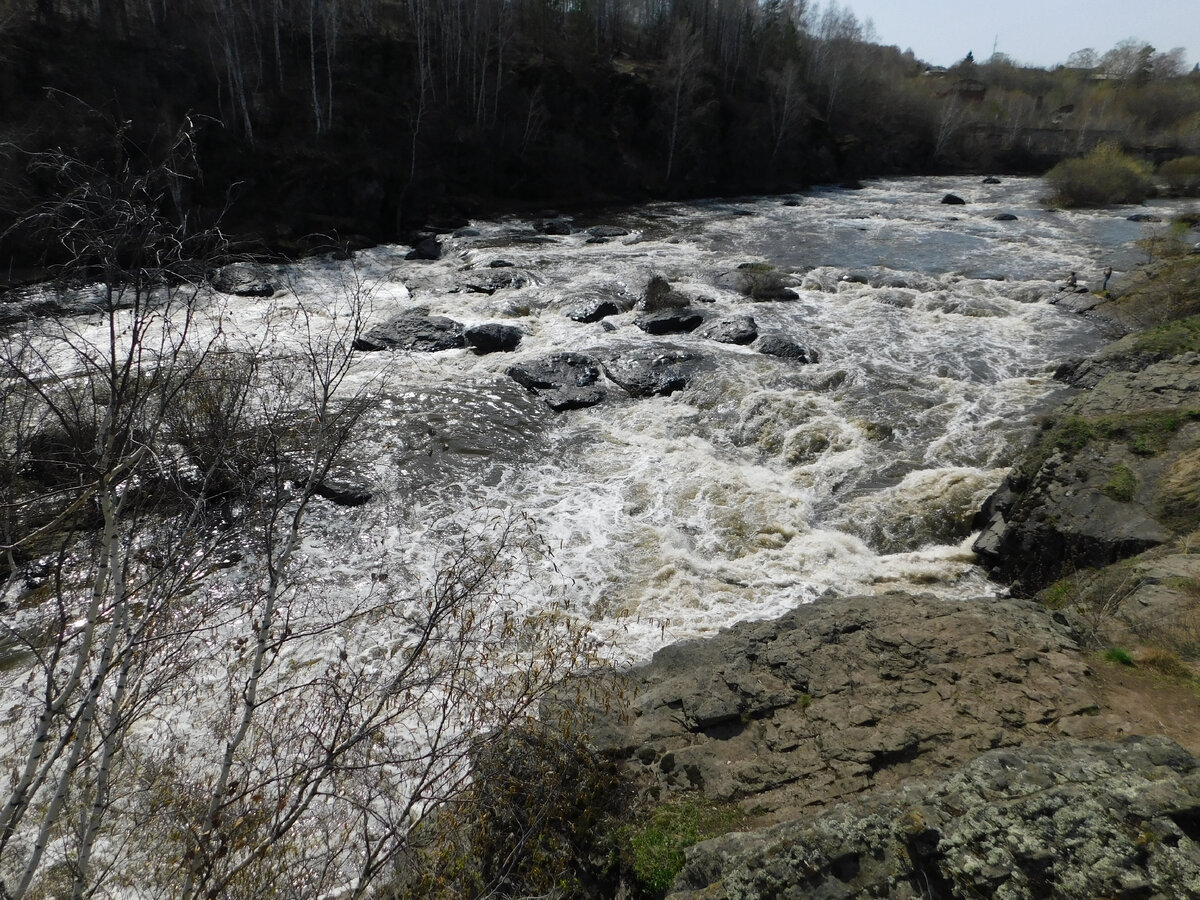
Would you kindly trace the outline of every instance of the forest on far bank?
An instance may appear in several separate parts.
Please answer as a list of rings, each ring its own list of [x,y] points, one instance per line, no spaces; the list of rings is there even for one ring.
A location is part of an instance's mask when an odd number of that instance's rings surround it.
[[[1160,51],[1131,40],[1107,50],[1081,49],[1055,70],[1022,67],[1000,53],[978,62],[969,51],[950,69],[934,69],[898,47],[878,45],[870,27],[833,1],[763,0],[0,0],[0,232],[57,189],[54,171],[29,154],[52,149],[106,171],[157,165],[185,128],[196,151],[162,199],[175,215],[204,228],[215,223],[276,249],[302,251],[306,234],[336,234],[345,240],[393,240],[420,227],[448,227],[473,214],[530,205],[569,207],[613,202],[784,191],[871,176],[934,172],[1042,173],[1064,158],[1085,154],[1101,143],[1115,144],[1153,164],[1200,152],[1200,72],[1186,70],[1181,50]],[[35,236],[10,231],[0,248],[0,263],[5,271],[37,266],[43,250]]]

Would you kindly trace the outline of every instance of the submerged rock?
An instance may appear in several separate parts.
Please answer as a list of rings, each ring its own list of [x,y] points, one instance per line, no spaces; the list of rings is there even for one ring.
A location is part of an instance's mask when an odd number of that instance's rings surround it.
[[[762,354],[795,361],[806,364],[817,362],[819,358],[816,352],[782,335],[775,334],[760,336],[755,348]]]
[[[1016,215],[1009,213],[1002,213],[993,217],[993,221],[1001,221],[1003,222],[1016,221],[1019,219]]]
[[[354,342],[353,349],[360,351],[396,350],[420,352],[434,352],[465,347],[467,343],[463,325],[446,317],[428,315],[427,310],[417,309],[405,312],[386,323],[375,327]]]
[[[588,227],[587,232],[590,236],[597,238],[611,238],[615,237],[626,236],[630,234],[629,230],[618,226],[601,226]]]
[[[583,353],[566,352],[520,363],[509,368],[506,373],[520,384],[537,395],[553,410],[560,411],[589,407],[600,403],[606,396],[604,389],[595,383],[600,379],[601,370],[598,360]]]
[[[742,315],[722,319],[709,324],[699,331],[699,336],[722,343],[741,345],[751,344],[758,336],[757,324],[752,316]]]
[[[636,398],[660,395],[668,395],[685,387],[702,366],[703,358],[698,354],[677,348],[655,345],[647,347],[637,347],[601,357],[601,363],[608,378]]]

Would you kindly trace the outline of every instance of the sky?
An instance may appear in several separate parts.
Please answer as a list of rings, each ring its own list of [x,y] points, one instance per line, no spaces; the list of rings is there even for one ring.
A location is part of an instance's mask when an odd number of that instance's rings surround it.
[[[840,5],[853,11],[860,21],[874,20],[877,43],[913,50],[917,57],[934,65],[952,65],[971,51],[980,63],[992,55],[993,48],[1020,63],[1048,68],[1064,62],[1072,52],[1089,46],[1101,54],[1126,38],[1135,38],[1162,51],[1184,46],[1188,69],[1200,60],[1200,0],[951,0],[842,0]]]

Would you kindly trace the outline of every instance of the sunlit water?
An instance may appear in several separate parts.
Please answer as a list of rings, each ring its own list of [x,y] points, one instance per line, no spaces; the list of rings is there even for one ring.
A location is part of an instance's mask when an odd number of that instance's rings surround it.
[[[1132,243],[1160,227],[1126,221],[1131,209],[1060,213],[1040,207],[1041,182],[1014,178],[989,187],[976,178],[916,178],[869,183],[864,191],[820,190],[792,197],[652,206],[575,219],[571,236],[538,235],[531,219],[476,222],[473,234],[444,238],[444,256],[437,262],[404,261],[405,247],[381,247],[357,255],[353,276],[373,287],[375,321],[416,305],[467,324],[514,323],[527,334],[516,353],[364,354],[360,372],[388,375],[356,466],[380,487],[373,502],[360,510],[319,508],[312,552],[344,555],[346,538],[364,554],[387,551],[390,564],[416,577],[434,564],[438,529],[492,508],[530,515],[553,546],[557,571],[545,571],[624,653],[641,659],[666,642],[710,632],[740,620],[767,617],[819,597],[904,588],[975,594],[993,592],[969,549],[971,516],[998,483],[1055,387],[1051,374],[1058,362],[1093,351],[1103,339],[1096,322],[1049,304],[1071,270],[1097,287],[1103,266],[1128,269],[1145,257]],[[563,350],[602,351],[652,343],[682,347],[710,360],[708,372],[670,397],[634,400],[609,383],[607,402],[590,409],[555,414],[505,375],[512,363]],[[584,297],[604,294],[638,298],[652,274],[664,275],[712,319],[749,313],[762,334],[784,334],[817,351],[820,362],[804,366],[692,335],[653,338],[635,327],[633,311],[593,324],[574,323],[563,312]],[[722,275],[756,261],[798,276],[799,301],[754,303],[724,286]],[[309,261],[291,273],[296,292],[320,292],[345,283],[348,263]],[[521,286],[480,293],[467,287],[497,273],[516,273]],[[621,226],[630,234],[593,244],[584,228],[597,224]],[[940,204],[948,190],[968,200],[964,207]],[[341,566],[342,587],[357,575]],[[994,221],[1000,212],[1015,213],[1017,221]]]
[[[281,619],[296,626],[263,684],[285,685],[348,665],[368,683],[386,683],[406,657],[429,590],[450,547],[505,520],[529,522],[551,549],[491,578],[490,613],[567,608],[603,639],[604,654],[621,663],[646,658],[662,645],[829,597],[912,588],[954,596],[995,594],[970,550],[972,516],[1001,479],[1057,388],[1050,374],[1061,361],[1093,352],[1105,339],[1098,323],[1051,303],[1071,270],[1095,287],[1106,264],[1121,272],[1145,259],[1133,242],[1166,226],[1127,222],[1131,209],[1054,213],[1039,206],[1040,182],[1015,178],[987,187],[976,178],[915,178],[871,183],[862,191],[824,190],[788,197],[650,206],[576,218],[572,235],[539,235],[532,219],[485,221],[445,242],[441,260],[405,261],[406,247],[377,247],[348,261],[314,258],[276,271],[282,289],[265,300],[211,295],[187,340],[200,347],[213,340],[269,358],[288,358],[350,324],[355,301],[367,302],[368,326],[419,306],[469,326],[493,321],[517,326],[525,333],[515,353],[356,353],[342,394],[372,397],[342,473],[372,486],[372,500],[353,509],[315,499]],[[226,734],[227,701],[242,694],[253,610],[242,604],[258,574],[235,561],[215,571],[180,609],[187,660],[130,728],[129,741],[150,758],[180,759],[199,784],[212,770]],[[606,354],[646,346],[678,347],[704,357],[704,367],[686,388],[666,397],[633,399],[609,382],[605,403],[557,414],[506,374],[513,363],[567,350]],[[601,295],[633,305],[653,275],[665,276],[711,320],[750,314],[762,335],[783,335],[816,352],[820,361],[805,365],[690,334],[657,339],[636,327],[636,310],[584,325],[565,315],[580,300]],[[106,322],[78,316],[34,340],[43,374],[61,378],[106,344]],[[453,732],[481,727],[464,706],[425,716],[441,697],[435,681],[387,731],[389,747],[422,746],[430,723]],[[771,265],[795,281],[797,300],[754,303],[730,288],[728,275],[746,263]],[[1,657],[0,703],[18,755],[28,733],[19,710],[38,701],[22,674],[30,659]],[[37,597],[18,579],[3,598],[13,631],[36,633]],[[320,696],[278,702],[258,725],[272,736],[284,718],[322,715]],[[344,811],[330,795],[298,829],[319,844]],[[485,681],[546,648],[532,640],[473,676]],[[156,857],[151,845],[103,849],[132,873]],[[593,244],[587,226],[619,226],[629,233]],[[284,741],[264,765],[299,751]],[[967,199],[964,207],[940,204],[946,191]],[[391,772],[401,797],[407,774]]]

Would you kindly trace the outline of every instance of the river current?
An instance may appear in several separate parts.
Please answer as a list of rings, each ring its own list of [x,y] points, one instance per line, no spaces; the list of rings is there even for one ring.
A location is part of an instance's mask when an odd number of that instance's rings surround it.
[[[1004,475],[1056,388],[1051,374],[1059,362],[1094,351],[1105,339],[1095,322],[1053,304],[1070,271],[1097,289],[1106,264],[1121,272],[1146,259],[1134,242],[1166,226],[1128,222],[1133,207],[1071,213],[1043,208],[1041,181],[942,177],[872,181],[862,190],[825,189],[784,197],[655,205],[572,218],[572,234],[542,235],[531,218],[484,220],[444,240],[438,261],[405,261],[406,247],[381,247],[359,253],[353,263],[313,259],[290,271],[293,291],[302,295],[346,284],[347,266],[370,293],[374,321],[417,305],[470,326],[490,321],[516,325],[526,333],[517,352],[363,353],[357,377],[385,375],[384,388],[353,466],[377,486],[376,499],[358,510],[321,505],[308,552],[332,587],[362,587],[385,556],[394,576],[418,581],[432,571],[446,533],[473,526],[493,512],[527,516],[553,548],[552,561],[513,599],[534,604],[543,590],[559,591],[630,659],[644,658],[666,642],[707,634],[740,620],[769,617],[823,596],[905,589],[984,595],[995,592],[970,552],[972,515]],[[610,384],[609,399],[593,408],[554,413],[505,374],[513,363],[565,350],[612,351],[654,343],[700,353],[712,363],[707,373],[671,396],[632,400]],[[819,362],[805,365],[690,334],[654,338],[635,327],[635,310],[585,325],[564,314],[582,299],[602,295],[635,300],[658,273],[712,318],[751,314],[761,334],[782,334],[817,352]],[[746,264],[768,264],[796,278],[798,301],[752,302],[728,287],[727,274]],[[498,272],[511,283],[490,293],[470,289]],[[629,232],[596,242],[586,229],[600,224]],[[942,205],[947,191],[966,199],[966,205]]]

